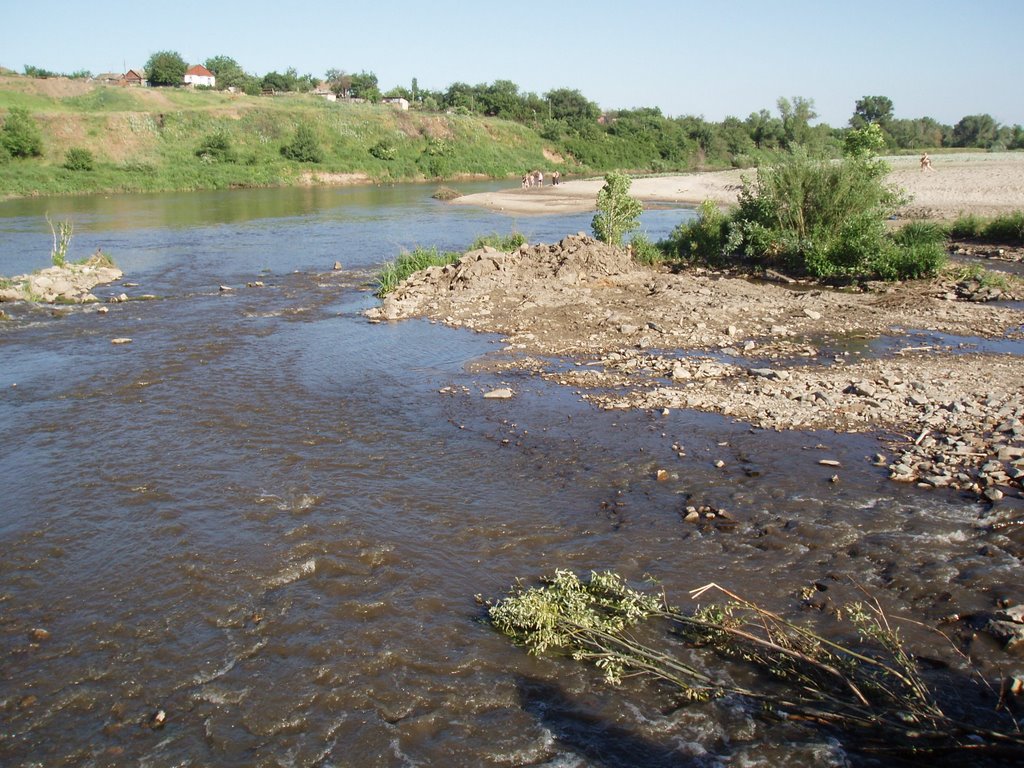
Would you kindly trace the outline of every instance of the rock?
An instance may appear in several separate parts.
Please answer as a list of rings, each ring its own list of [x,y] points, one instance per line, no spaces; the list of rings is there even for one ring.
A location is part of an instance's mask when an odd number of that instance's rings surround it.
[[[721,459],[717,459],[716,461],[715,459],[714,466],[717,468],[722,468],[725,466],[725,462]]]
[[[105,306],[100,306],[96,308],[96,313],[99,314],[106,314],[109,312],[109,308]]]
[[[165,710],[159,709],[150,716],[148,723],[148,725],[151,729],[156,730],[162,729],[166,723],[167,716]]]
[[[231,291],[234,289],[230,286],[224,285],[220,285],[219,287],[219,291],[222,292],[226,292]]]
[[[821,313],[814,310],[808,309],[804,309],[803,314],[810,319],[816,321],[821,319]]]
[[[340,261],[335,261],[333,266],[333,270],[337,271],[342,269],[342,265]]]
[[[485,393],[483,396],[486,399],[509,399],[513,397],[513,393],[511,389],[507,388],[498,388]]]
[[[818,461],[819,466],[820,465],[834,467],[840,467],[841,463],[837,460],[827,459],[822,459]]]
[[[668,471],[664,469],[658,469],[656,473],[656,480],[659,482],[663,482],[668,480],[670,476]]]
[[[131,343],[133,339],[126,337],[118,337],[111,340],[111,343],[115,345],[121,345]]]
[[[49,639],[51,635],[49,631],[43,628],[34,628],[30,631],[29,635],[32,641],[39,642]]]
[[[683,380],[692,378],[692,375],[688,368],[681,364],[677,363],[673,368],[671,376],[674,379],[679,380]]]

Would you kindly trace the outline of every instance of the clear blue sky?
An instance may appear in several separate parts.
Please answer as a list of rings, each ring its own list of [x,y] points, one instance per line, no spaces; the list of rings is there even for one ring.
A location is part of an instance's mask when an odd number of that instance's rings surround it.
[[[85,69],[96,73],[142,67],[153,52],[176,50],[192,65],[215,55],[229,55],[254,75],[294,68],[321,78],[328,69],[376,72],[383,90],[417,79],[421,88],[443,89],[453,82],[487,83],[504,78],[540,95],[553,88],[574,87],[605,109],[656,106],[669,116],[693,114],[715,121],[774,107],[779,96],[812,98],[820,119],[836,127],[846,125],[857,99],[865,95],[888,95],[899,118],[929,116],[950,125],[969,114],[988,113],[1004,125],[1024,124],[1024,0],[853,0],[701,0],[513,0],[499,3],[486,0],[332,0],[270,0],[108,4],[63,0],[7,0],[0,21],[0,65],[21,72],[26,64],[63,72]]]

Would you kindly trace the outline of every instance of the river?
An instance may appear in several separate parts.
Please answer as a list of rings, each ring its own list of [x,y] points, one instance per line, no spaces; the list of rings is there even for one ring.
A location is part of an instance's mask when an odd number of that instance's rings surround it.
[[[682,605],[688,591],[713,580],[797,618],[802,588],[840,593],[855,579],[894,612],[935,624],[944,612],[983,610],[1019,575],[1019,563],[974,523],[979,508],[966,498],[895,485],[866,460],[880,449],[874,436],[763,432],[712,414],[598,412],[569,390],[524,374],[501,378],[477,363],[508,354],[499,339],[419,321],[373,325],[365,320],[374,270],[405,247],[465,247],[476,235],[519,229],[534,243],[589,229],[590,214],[516,218],[435,202],[427,186],[292,189],[11,201],[0,204],[0,275],[46,267],[51,237],[45,218],[74,220],[73,259],[103,248],[125,272],[125,280],[95,293],[153,299],[56,310],[9,306],[0,330],[0,763],[10,766],[590,766],[847,765],[851,746],[833,733],[760,719],[753,705],[732,699],[683,706],[640,680],[610,689],[594,670],[566,659],[529,657],[492,630],[476,597],[499,599],[519,577],[528,582],[559,567],[615,570],[639,584],[649,576]],[[693,502],[730,510],[736,524],[684,524],[682,511]],[[672,208],[645,212],[643,226],[655,239],[691,213]],[[954,657],[932,633],[911,624],[905,632],[937,658]],[[511,401],[483,399],[482,393],[508,384],[518,393]],[[837,484],[819,457],[850,467]]]

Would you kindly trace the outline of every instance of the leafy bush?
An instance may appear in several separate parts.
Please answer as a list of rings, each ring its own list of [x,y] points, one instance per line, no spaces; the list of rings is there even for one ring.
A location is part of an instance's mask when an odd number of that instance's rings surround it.
[[[398,154],[398,149],[393,140],[387,139],[382,139],[375,144],[369,150],[370,154],[379,159],[385,161],[394,160]]]
[[[660,249],[658,244],[652,243],[645,234],[642,233],[634,235],[629,244],[632,254],[633,260],[637,263],[648,266],[656,266],[663,262],[665,258],[665,253]]]
[[[911,222],[891,235],[891,247],[883,247],[872,266],[875,275],[884,280],[913,279],[936,275],[946,265],[945,233],[940,225],[924,222]]]
[[[639,225],[638,219],[642,211],[642,203],[628,195],[631,179],[625,174],[614,172],[605,175],[605,186],[597,193],[597,212],[592,221],[593,232],[598,239],[613,246],[621,246],[624,235],[636,229]]]
[[[72,148],[67,151],[64,164],[64,168],[73,171],[90,171],[94,169],[95,163],[94,157],[91,151],[84,148]]]
[[[0,143],[12,157],[19,158],[37,157],[42,155],[43,146],[41,133],[27,109],[20,107],[11,107],[0,130]]]
[[[991,219],[985,219],[974,214],[962,215],[955,220],[949,227],[949,236],[955,238],[972,239],[1005,244],[1024,244],[1024,210],[1011,213],[999,215]]]
[[[985,225],[984,221],[978,216],[974,214],[966,214],[958,217],[949,227],[949,236],[956,238],[974,238],[979,236],[983,230]]]
[[[881,258],[888,246],[884,223],[904,201],[902,192],[883,183],[888,167],[878,160],[855,158],[834,162],[812,159],[802,152],[796,152],[775,166],[759,168],[756,182],[745,181],[731,226],[730,237],[740,251],[765,266],[779,266],[816,277],[856,277],[870,273],[872,264]]]
[[[321,163],[324,159],[324,153],[312,128],[308,125],[302,124],[297,129],[293,141],[281,148],[281,154],[288,159],[298,162]]]
[[[392,291],[405,279],[413,273],[431,266],[443,266],[453,263],[461,258],[463,254],[454,252],[442,252],[436,246],[429,248],[417,248],[412,251],[403,252],[395,261],[386,263],[378,277],[378,284],[376,295],[382,298]]]
[[[219,131],[206,136],[195,152],[196,156],[207,162],[220,162],[233,163],[237,161],[237,154],[231,144],[230,137],[224,131]]]
[[[477,237],[471,245],[469,250],[477,250],[488,246],[505,253],[510,253],[516,250],[526,242],[526,237],[522,233],[513,231],[509,234],[503,236],[496,233]]]
[[[697,219],[677,225],[665,242],[665,249],[671,257],[684,261],[696,261],[715,266],[723,264],[731,255],[728,250],[730,219],[717,206],[713,201],[706,200],[699,206]]]
[[[985,226],[982,234],[987,239],[1003,243],[1015,243],[1020,244],[1024,243],[1024,210],[997,216]]]

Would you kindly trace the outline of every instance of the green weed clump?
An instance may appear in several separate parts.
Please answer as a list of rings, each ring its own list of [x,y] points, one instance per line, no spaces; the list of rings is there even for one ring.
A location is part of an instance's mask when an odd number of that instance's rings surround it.
[[[92,171],[95,166],[95,159],[91,151],[84,148],[74,147],[67,150],[64,166],[67,170],[76,171]]]
[[[633,236],[628,244],[631,251],[633,260],[639,264],[651,267],[659,266],[665,259],[665,254],[658,244],[652,242],[644,233],[640,233]]]
[[[1007,214],[1003,214],[987,219],[974,214],[961,215],[948,226],[948,233],[951,238],[964,239],[1008,245],[1017,244],[1024,244],[1024,211],[1018,211]]]
[[[447,251],[441,251],[434,246],[429,248],[420,247],[400,254],[397,259],[384,265],[378,277],[377,296],[382,298],[389,294],[404,280],[413,273],[432,266],[445,266],[458,260],[464,254]]]
[[[514,231],[506,235],[501,235],[494,233],[477,237],[471,245],[469,250],[477,250],[486,247],[491,247],[499,251],[506,253],[510,253],[516,250],[526,242],[526,236],[519,232]]]

